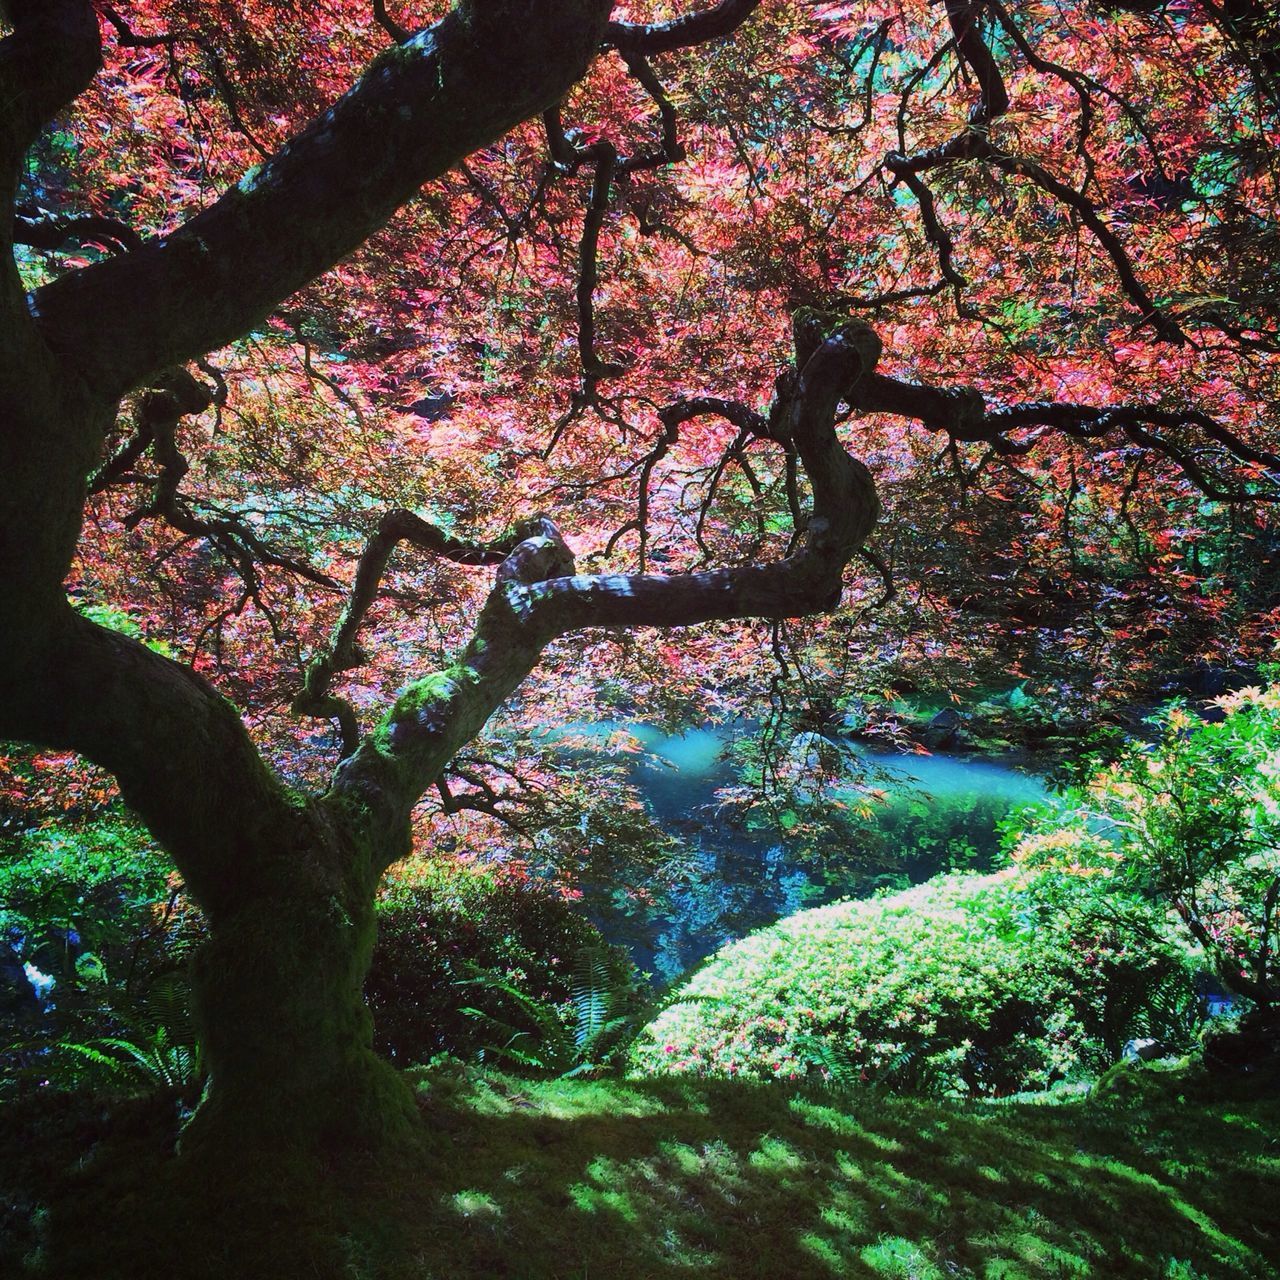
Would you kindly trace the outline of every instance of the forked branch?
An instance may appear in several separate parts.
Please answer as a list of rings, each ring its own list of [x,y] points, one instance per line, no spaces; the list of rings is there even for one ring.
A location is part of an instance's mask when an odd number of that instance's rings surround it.
[[[504,537],[488,543],[474,543],[455,538],[411,511],[396,508],[383,515],[358,560],[350,595],[327,646],[313,657],[305,669],[303,685],[292,704],[293,712],[337,721],[343,759],[354,752],[360,741],[359,720],[350,704],[330,691],[336,675],[363,665],[368,657],[358,645],[358,634],[376,600],[390,557],[399,544],[406,543],[458,564],[476,566],[503,565],[526,540],[550,532],[550,522],[541,516],[520,523]]]

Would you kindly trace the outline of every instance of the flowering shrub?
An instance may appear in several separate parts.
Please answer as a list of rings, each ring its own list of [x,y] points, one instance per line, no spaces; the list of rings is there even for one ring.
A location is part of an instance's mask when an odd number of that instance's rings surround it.
[[[1097,769],[1087,783],[1066,793],[1063,810],[1013,833],[1010,849],[1016,862],[1027,868],[1050,868],[1073,877],[1076,913],[1104,917],[1123,895],[1160,925],[1171,915],[1229,991],[1252,1002],[1261,1011],[1275,1010],[1280,998],[1280,687],[1246,689],[1216,700],[1220,720],[1205,723],[1177,705],[1154,720],[1160,734],[1153,744],[1132,744],[1114,763]]]
[[[1117,1059],[1125,1039],[1138,1033],[1185,1041],[1190,1032],[1191,978],[1181,953],[1165,939],[1151,936],[1121,912],[1103,928],[1093,921],[1080,925],[1060,910],[1063,877],[1005,872],[992,875],[950,875],[890,896],[836,904],[800,913],[726,947],[686,985],[688,994],[716,997],[716,1001],[673,1007],[649,1025],[632,1055],[636,1068],[650,1074],[692,1073],[791,1079],[815,1074],[880,1082],[896,1089],[982,1095],[1044,1087],[1058,1079],[1091,1073]]]

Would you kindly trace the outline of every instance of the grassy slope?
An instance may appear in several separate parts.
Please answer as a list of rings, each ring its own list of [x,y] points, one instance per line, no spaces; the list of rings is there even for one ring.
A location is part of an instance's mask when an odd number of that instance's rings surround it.
[[[83,1103],[12,1112],[0,1129],[0,1257],[0,1275],[127,1277],[340,1277],[656,1280],[662,1277],[1002,1277],[1265,1277],[1280,1273],[1280,1100],[1210,1092],[1208,1085],[1148,1077],[1107,1104],[977,1106],[726,1082],[534,1082],[454,1067],[420,1076],[428,1136],[424,1149],[396,1163],[358,1171],[354,1184],[323,1173],[299,1194],[296,1172],[255,1161],[193,1175],[171,1160],[173,1103],[132,1104],[111,1112]]]

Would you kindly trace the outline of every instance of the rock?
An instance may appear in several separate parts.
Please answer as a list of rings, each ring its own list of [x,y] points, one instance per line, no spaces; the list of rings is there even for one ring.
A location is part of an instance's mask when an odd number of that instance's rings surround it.
[[[1148,1062],[1167,1055],[1167,1047],[1157,1040],[1148,1038],[1130,1040],[1125,1044],[1122,1054],[1122,1060],[1126,1062]]]
[[[816,775],[822,773],[829,760],[831,744],[821,735],[811,730],[795,735],[788,750],[788,758],[791,765],[808,775]]]
[[[955,745],[961,733],[964,722],[963,717],[954,708],[943,708],[931,718],[922,735],[925,745],[933,749]]]
[[[1239,1030],[1208,1035],[1204,1042],[1204,1061],[1211,1070],[1225,1074],[1280,1076],[1280,1019],[1275,1016],[1266,1019],[1255,1016],[1241,1023]]]
[[[0,938],[0,1015],[17,1019],[31,1019],[38,1015],[40,1008],[39,994],[19,956],[7,942]]]
[[[425,396],[413,402],[403,410],[429,422],[439,421],[450,416],[451,407],[455,400],[455,396],[447,390]]]
[[[1158,1095],[1164,1082],[1141,1062],[1122,1060],[1111,1067],[1096,1081],[1091,1091],[1091,1096],[1095,1101],[1123,1106],[1137,1105]]]

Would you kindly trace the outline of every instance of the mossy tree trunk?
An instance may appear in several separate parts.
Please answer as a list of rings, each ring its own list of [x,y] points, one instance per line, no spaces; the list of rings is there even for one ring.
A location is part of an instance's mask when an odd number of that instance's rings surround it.
[[[417,1121],[412,1095],[396,1071],[372,1052],[372,1021],[362,995],[371,954],[375,928],[373,894],[365,885],[353,884],[348,891],[322,881],[301,886],[294,877],[275,892],[262,892],[214,922],[210,938],[195,959],[192,976],[196,1018],[207,1079],[205,1099],[183,1138],[184,1151],[199,1152],[214,1147],[286,1149],[338,1153],[387,1147],[411,1136]]]

